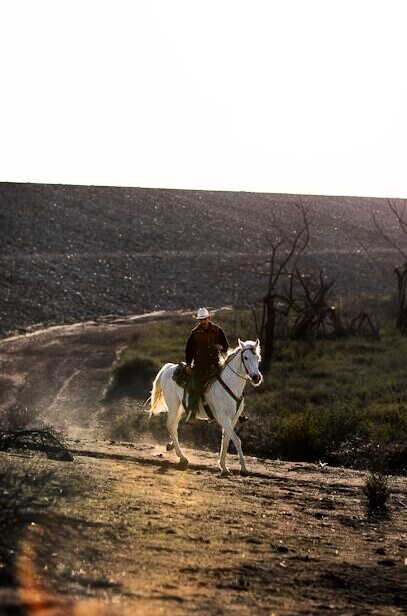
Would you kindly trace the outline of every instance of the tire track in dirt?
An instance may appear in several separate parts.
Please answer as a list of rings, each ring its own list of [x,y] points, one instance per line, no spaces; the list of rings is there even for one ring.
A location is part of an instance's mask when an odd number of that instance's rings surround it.
[[[39,409],[42,420],[76,438],[87,435],[97,434],[99,430],[98,414],[101,410],[99,403],[103,389],[108,381],[111,367],[121,349],[126,346],[134,333],[134,325],[138,323],[168,317],[167,313],[156,312],[148,314],[131,316],[127,318],[106,317],[99,322],[93,321],[69,325],[38,329],[25,335],[14,336],[0,341],[0,363],[2,374],[2,386],[0,402],[0,409],[16,404]]]

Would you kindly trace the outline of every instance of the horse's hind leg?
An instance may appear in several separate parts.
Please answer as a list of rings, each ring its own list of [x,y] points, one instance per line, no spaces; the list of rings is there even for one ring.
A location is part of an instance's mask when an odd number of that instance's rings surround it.
[[[188,459],[184,455],[180,447],[178,437],[178,428],[179,418],[178,407],[175,411],[170,408],[168,412],[167,421],[167,429],[169,434],[171,438],[171,442],[167,446],[167,451],[174,449],[176,453],[180,460],[181,465],[188,465]]]

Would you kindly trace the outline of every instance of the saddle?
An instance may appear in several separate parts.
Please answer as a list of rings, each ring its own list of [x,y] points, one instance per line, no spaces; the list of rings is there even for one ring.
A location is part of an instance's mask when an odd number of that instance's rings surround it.
[[[183,398],[183,404],[185,409],[187,408],[186,401],[186,397],[188,389],[192,376],[187,374],[186,368],[187,364],[184,362],[180,362],[174,370],[173,379],[178,385],[184,389]],[[242,398],[237,399],[233,393],[223,382],[219,375],[219,372],[215,370],[213,374],[205,384],[204,391],[215,379],[219,380],[230,394],[236,401],[237,406],[236,411],[239,409]],[[215,420],[211,409],[209,405],[202,394],[201,399],[205,412],[210,420]],[[238,422],[242,423],[248,420],[248,416],[241,415]]]
[[[184,408],[186,408],[186,396],[192,376],[187,374],[186,368],[187,364],[184,362],[180,362],[176,367],[172,378],[178,385],[184,389],[183,402]],[[201,399],[204,409],[210,420],[214,420],[214,416],[210,407],[207,403],[205,399],[202,393]],[[214,375],[209,378],[204,387],[204,392],[211,382],[216,378],[215,372]]]
[[[184,362],[180,362],[175,368],[173,376],[173,380],[182,388],[187,389],[191,379],[191,376],[187,374],[186,368],[187,364]]]
[[[192,375],[188,375],[186,370],[187,364],[184,362],[179,362],[174,371],[173,380],[181,387],[187,390],[192,377]],[[218,370],[214,369],[208,376],[208,380],[206,382],[204,386],[204,391],[208,388],[211,383],[217,378],[218,374]]]

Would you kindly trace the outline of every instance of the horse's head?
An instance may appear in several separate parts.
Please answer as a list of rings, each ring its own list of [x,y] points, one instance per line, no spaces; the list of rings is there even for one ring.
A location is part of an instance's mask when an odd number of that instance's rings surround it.
[[[259,339],[252,341],[251,340],[243,341],[239,338],[238,340],[241,351],[241,361],[250,379],[255,386],[260,385],[263,379],[261,372],[259,370],[259,365],[261,360],[260,345]]]

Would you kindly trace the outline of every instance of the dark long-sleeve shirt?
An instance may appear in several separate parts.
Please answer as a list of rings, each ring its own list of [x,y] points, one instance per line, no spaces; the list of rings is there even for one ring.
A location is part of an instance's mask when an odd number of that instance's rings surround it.
[[[217,365],[219,362],[219,352],[215,345],[220,344],[224,353],[229,349],[229,344],[223,329],[209,321],[209,327],[205,329],[199,325],[193,329],[188,339],[185,350],[185,354],[186,364],[191,365],[193,361],[197,368],[204,369],[212,365]]]

